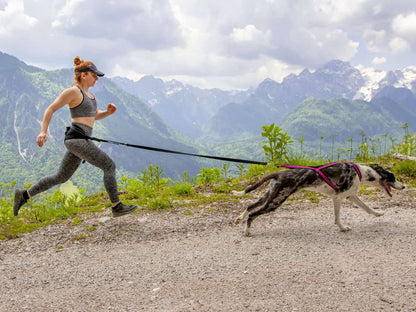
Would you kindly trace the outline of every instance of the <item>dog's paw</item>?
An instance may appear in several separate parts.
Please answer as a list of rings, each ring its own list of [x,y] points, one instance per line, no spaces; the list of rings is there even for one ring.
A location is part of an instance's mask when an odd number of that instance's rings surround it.
[[[237,225],[241,222],[241,218],[239,217],[235,219],[234,224]]]
[[[341,228],[340,226],[340,231],[343,232],[347,232],[351,230],[352,229],[348,226],[342,226]]]
[[[385,215],[384,214],[384,212],[379,212],[377,211],[373,214],[378,217]]]
[[[245,195],[245,191],[239,191],[233,190],[232,193],[232,195],[239,196],[244,196]]]

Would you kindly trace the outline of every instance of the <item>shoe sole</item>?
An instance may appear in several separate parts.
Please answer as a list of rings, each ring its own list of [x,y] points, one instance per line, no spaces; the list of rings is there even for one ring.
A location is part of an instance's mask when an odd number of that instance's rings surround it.
[[[135,207],[128,211],[122,212],[114,212],[112,213],[113,217],[118,217],[126,215],[131,213],[135,211],[138,207],[139,206],[135,206]]]

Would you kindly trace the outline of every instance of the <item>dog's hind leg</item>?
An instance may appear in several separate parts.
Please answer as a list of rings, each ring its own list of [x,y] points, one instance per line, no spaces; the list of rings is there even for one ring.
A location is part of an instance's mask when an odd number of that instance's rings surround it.
[[[276,180],[271,180],[271,181],[267,190],[265,194],[255,202],[251,204],[236,218],[235,223],[235,224],[239,224],[242,220],[245,220],[250,212],[251,211],[255,208],[258,207],[266,202],[276,182],[274,181]]]
[[[241,221],[246,219],[250,211],[251,211],[255,208],[265,203],[270,192],[271,191],[267,191],[260,199],[255,202],[251,204],[236,218],[235,223],[235,224],[239,224]]]
[[[254,220],[254,219],[263,214],[273,211],[279,207],[289,196],[284,197],[279,199],[278,201],[274,201],[274,196],[271,196],[264,206],[257,210],[249,213],[247,219],[244,233],[246,237],[247,236],[250,236],[250,229],[251,225]]]
[[[372,214],[376,216],[381,216],[385,213],[381,212],[379,212],[375,210],[368,206],[363,202],[356,196],[355,195],[353,196],[348,197],[349,200],[354,203],[361,208],[365,210],[368,214]]]
[[[343,232],[349,231],[351,228],[347,226],[343,226],[340,220],[340,211],[342,200],[343,199],[337,198],[333,198],[334,209],[335,219],[335,224],[339,226],[340,230]]]

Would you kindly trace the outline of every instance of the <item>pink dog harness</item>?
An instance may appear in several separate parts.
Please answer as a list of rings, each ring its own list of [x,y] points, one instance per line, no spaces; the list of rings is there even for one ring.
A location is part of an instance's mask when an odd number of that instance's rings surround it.
[[[343,162],[334,162],[336,163],[332,163],[321,166],[317,168],[313,167],[304,166],[290,165],[280,165],[280,167],[283,167],[291,169],[310,169],[316,171],[324,180],[328,185],[336,191],[340,190],[326,177],[324,173],[321,172],[322,169],[332,166],[336,164],[340,164]],[[360,171],[356,165],[352,163],[348,162],[345,163],[348,164],[354,168],[358,175],[360,182],[362,177]]]

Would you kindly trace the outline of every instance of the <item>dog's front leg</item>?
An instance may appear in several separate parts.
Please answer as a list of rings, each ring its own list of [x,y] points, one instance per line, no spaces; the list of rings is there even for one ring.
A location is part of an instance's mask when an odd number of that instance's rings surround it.
[[[351,228],[347,226],[343,226],[340,220],[340,211],[342,200],[339,198],[333,198],[334,209],[335,219],[335,224],[339,226],[340,230],[343,232],[349,231]]]
[[[375,210],[368,206],[363,202],[356,196],[355,195],[353,196],[348,197],[349,200],[354,203],[361,208],[365,210],[368,214],[372,214],[376,216],[381,216],[385,213],[381,212],[379,212]]]
[[[248,214],[248,210],[247,209],[242,212],[244,213],[242,213],[236,218],[234,222],[236,225],[240,223],[243,220],[245,220]]]

